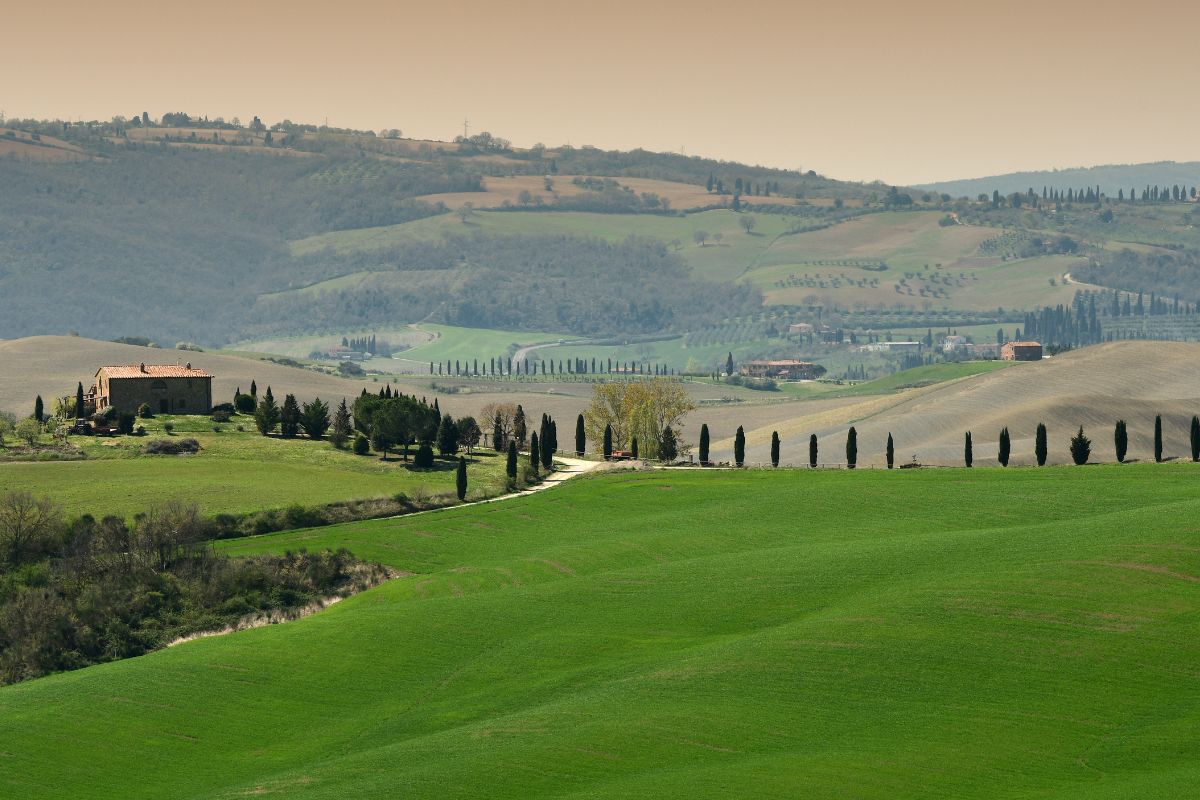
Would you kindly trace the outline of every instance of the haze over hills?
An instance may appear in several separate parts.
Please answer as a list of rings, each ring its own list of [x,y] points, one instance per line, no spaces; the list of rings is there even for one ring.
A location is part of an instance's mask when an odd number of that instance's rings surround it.
[[[1140,193],[1146,186],[1185,186],[1189,188],[1200,186],[1200,162],[1183,162],[1164,161],[1150,163],[1105,165],[1086,167],[1018,172],[984,177],[959,179],[918,185],[920,189],[949,194],[954,197],[972,197],[997,191],[1006,195],[1016,192],[1026,192],[1031,188],[1039,194],[1044,186],[1065,191],[1068,187],[1075,190],[1099,187],[1103,194],[1114,197],[1120,192],[1127,194],[1133,189]]]

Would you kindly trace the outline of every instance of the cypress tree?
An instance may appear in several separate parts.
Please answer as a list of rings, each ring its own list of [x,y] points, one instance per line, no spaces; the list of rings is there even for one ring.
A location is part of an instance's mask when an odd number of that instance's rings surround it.
[[[541,457],[538,435],[534,432],[531,436],[530,459],[530,464],[533,475],[536,479],[539,475],[539,464]]]
[[[575,436],[575,449],[578,457],[583,457],[586,451],[586,443],[585,422],[583,414],[578,414]]]
[[[710,436],[707,424],[702,424],[699,439],[699,458],[701,466],[708,465],[709,461]]]
[[[603,456],[605,460],[611,459],[613,448],[613,433],[611,424],[606,424],[603,442]]]
[[[342,448],[352,433],[351,418],[345,399],[344,397],[335,413],[332,425],[331,434],[330,438],[335,447]]]
[[[632,455],[633,459],[637,460],[639,456],[638,440],[636,436],[632,437],[631,448]]]
[[[279,414],[281,438],[294,438],[297,434],[299,429],[300,415],[300,407],[294,395],[289,393],[285,396],[285,400]]]
[[[493,428],[492,432],[493,448],[496,452],[501,452],[505,445],[502,428],[501,415],[497,412],[493,419]],[[515,439],[509,443],[515,446]]]
[[[77,386],[76,398],[75,415],[77,419],[84,417],[84,394],[81,381]]]
[[[964,462],[966,467],[970,468],[973,464],[973,454],[972,437],[970,431],[965,433],[964,446]]]
[[[1038,466],[1044,466],[1046,462],[1048,453],[1047,444],[1047,431],[1046,427],[1043,423],[1039,423],[1036,430],[1035,439],[1035,453],[1036,461]]]
[[[998,460],[1002,467],[1007,467],[1009,463],[1011,446],[1009,430],[1006,426],[1001,432],[999,439],[999,445]]]
[[[556,449],[555,437],[553,427],[553,422],[547,419],[543,429],[544,433],[540,440],[541,460],[543,468],[548,472],[552,470],[553,464],[553,456]]]
[[[512,428],[513,434],[519,446],[524,446],[527,434],[528,434],[526,416],[522,406],[519,403],[513,418]]]
[[[34,413],[34,418],[40,423],[44,422],[44,406],[42,397],[38,395],[35,400]]]
[[[726,375],[728,376],[733,374],[734,368],[734,363],[733,358],[731,350],[727,355],[726,368]]]
[[[460,502],[465,500],[468,486],[467,477],[467,465],[464,457],[459,456],[456,474],[456,490],[457,496]]]
[[[818,440],[816,434],[811,434],[809,442],[809,467],[815,469],[818,463]]]
[[[511,440],[508,444],[506,467],[506,472],[511,483],[516,481],[517,474],[517,466],[518,456],[516,442]]]
[[[437,433],[437,445],[441,456],[453,456],[458,452],[459,431],[451,415],[447,414],[441,418]]]
[[[1084,434],[1083,429],[1081,425],[1077,435],[1072,438],[1070,444],[1070,450],[1074,464],[1078,465],[1082,465],[1086,464],[1090,455],[1090,441]]]
[[[257,399],[257,390],[256,383],[253,379],[250,388],[250,395]]]
[[[659,449],[659,460],[668,463],[674,462],[678,455],[678,450],[676,437],[672,428],[668,425],[663,431]]]
[[[777,432],[773,430],[771,441],[771,459],[772,467],[776,469],[779,465],[780,457],[780,439]]]
[[[1191,423],[1190,436],[1191,454],[1193,462],[1200,461],[1200,418],[1193,416]]]
[[[857,455],[857,433],[855,428],[851,427],[848,431],[846,445],[846,460],[848,469],[853,469],[856,467]]]
[[[262,435],[266,436],[277,426],[280,420],[280,413],[268,386],[268,391],[263,400],[258,403],[254,412],[256,426]]]
[[[1127,452],[1128,442],[1127,428],[1125,420],[1118,420],[1115,425],[1114,434],[1114,445],[1116,456],[1118,463],[1124,463]]]
[[[893,469],[894,465],[894,446],[892,434],[889,431],[886,448],[886,455],[887,469]]]
[[[1162,461],[1163,455],[1162,422],[1161,415],[1156,415],[1154,429],[1154,458],[1156,463]]]
[[[737,467],[742,467],[744,463],[745,449],[745,434],[742,426],[739,426],[735,435],[734,449],[735,463]]]

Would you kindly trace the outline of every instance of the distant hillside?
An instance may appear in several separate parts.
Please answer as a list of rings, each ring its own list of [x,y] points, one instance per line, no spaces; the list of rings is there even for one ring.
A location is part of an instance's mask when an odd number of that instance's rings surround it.
[[[1166,162],[1124,165],[1108,165],[1085,168],[1020,172],[1001,175],[941,182],[923,185],[917,188],[948,194],[954,197],[973,197],[997,191],[1005,195],[1032,189],[1039,195],[1044,187],[1066,191],[1099,187],[1102,193],[1114,197],[1122,190],[1126,195],[1134,188],[1140,191],[1147,186],[1200,186],[1200,162]]]

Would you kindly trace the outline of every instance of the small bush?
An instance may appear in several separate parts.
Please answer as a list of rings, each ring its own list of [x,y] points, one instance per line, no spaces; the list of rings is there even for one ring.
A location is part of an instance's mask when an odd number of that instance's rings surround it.
[[[360,434],[355,438],[353,450],[356,455],[368,455],[370,447],[369,440],[364,435]]]
[[[414,458],[414,467],[421,469],[431,469],[434,465],[434,456],[432,448],[427,442],[420,445],[420,446]]]
[[[146,443],[143,447],[143,453],[152,455],[157,454],[169,455],[194,454],[200,450],[200,443],[191,437],[178,440],[157,439]]]
[[[138,425],[135,431],[135,435],[139,436],[145,436],[146,432],[145,427],[141,425]]]
[[[219,423],[226,423],[230,421],[232,416],[230,412],[225,410],[214,410],[212,414],[212,421]]]
[[[137,413],[140,418],[145,419],[154,418],[149,405],[150,404],[144,403],[138,407]]]
[[[171,435],[174,429],[173,423],[168,422],[163,425],[164,431],[169,435]]]
[[[244,432],[245,430],[244,426],[240,424],[236,426],[236,430],[239,432]]]
[[[126,435],[130,435],[134,432],[135,415],[128,413],[121,413],[118,418],[117,429],[119,434]]]
[[[224,412],[232,416],[237,410],[233,403],[222,403],[213,406],[211,409],[211,413],[215,414],[218,412]]]
[[[238,394],[236,398],[236,409],[239,413],[246,414],[253,414],[256,408],[256,401],[253,395],[245,394]]]

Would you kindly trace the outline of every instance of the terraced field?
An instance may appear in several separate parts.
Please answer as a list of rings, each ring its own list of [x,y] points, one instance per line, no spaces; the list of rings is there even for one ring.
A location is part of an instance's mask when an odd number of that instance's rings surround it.
[[[1188,521],[1200,511],[1190,464],[1126,467],[858,472],[682,472],[616,475],[584,480],[523,500],[436,514],[232,542],[228,551],[244,553],[342,545],[411,574],[301,621],[186,643],[166,651],[0,689],[0,776],[7,798],[334,797],[649,797],[1070,798],[1185,797],[1200,778],[1200,689],[1192,673],[1200,630],[1200,540]]]

